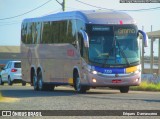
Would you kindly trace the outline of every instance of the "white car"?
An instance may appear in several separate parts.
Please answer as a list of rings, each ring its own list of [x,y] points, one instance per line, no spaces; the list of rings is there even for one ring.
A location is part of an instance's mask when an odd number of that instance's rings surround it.
[[[21,68],[21,61],[10,61],[5,65],[6,66],[1,68],[2,70],[0,74],[0,85],[2,85],[6,82],[8,82],[8,85],[12,85],[14,83],[22,83],[23,86],[26,85],[26,81],[25,83],[22,79]]]

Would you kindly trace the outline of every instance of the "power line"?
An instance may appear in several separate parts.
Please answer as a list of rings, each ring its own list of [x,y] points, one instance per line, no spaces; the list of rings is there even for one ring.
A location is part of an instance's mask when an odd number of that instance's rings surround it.
[[[23,21],[21,20],[17,21],[13,21],[9,22],[0,22],[0,26],[5,26],[12,25],[19,24]],[[44,16],[49,15],[49,14],[58,12],[60,9],[59,7],[58,9],[57,9],[53,11],[51,11],[43,15],[40,16]]]
[[[130,10],[118,10],[105,8],[93,5],[92,5],[88,3],[83,2],[79,0],[75,0],[78,2],[85,5],[93,7],[100,9],[102,9],[114,11],[128,11],[133,12],[142,11],[155,10],[160,8],[160,7],[156,7],[152,8],[144,9]]]
[[[66,7],[68,11],[69,10],[77,10],[77,8],[70,7]]]
[[[48,1],[37,7],[27,12],[14,16],[10,17],[2,18],[0,20],[4,20],[11,19],[22,16],[29,13],[34,11],[40,8],[45,5],[51,1],[53,0],[48,0]]]
[[[61,9],[59,8],[53,11],[49,11],[51,12],[46,13],[43,15],[40,16],[44,16],[48,15],[61,11]]]
[[[20,24],[22,22],[12,22],[12,23],[0,24],[0,26],[6,26],[11,25]]]

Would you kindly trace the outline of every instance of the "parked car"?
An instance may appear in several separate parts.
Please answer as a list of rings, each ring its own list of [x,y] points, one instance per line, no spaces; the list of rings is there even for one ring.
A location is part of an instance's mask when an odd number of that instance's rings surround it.
[[[8,85],[12,85],[14,83],[22,83],[23,86],[26,85],[26,82],[22,80],[21,65],[21,61],[10,61],[5,65],[6,66],[1,68],[2,70],[0,74],[0,85],[2,85],[6,82],[8,82]]]

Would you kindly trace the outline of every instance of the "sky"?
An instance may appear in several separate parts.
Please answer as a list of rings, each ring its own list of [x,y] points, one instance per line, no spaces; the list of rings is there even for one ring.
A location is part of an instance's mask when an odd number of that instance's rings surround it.
[[[26,18],[30,18],[42,16],[58,12],[62,12],[62,7],[55,0],[7,0],[0,0],[0,46],[19,46],[20,44],[20,33],[22,20]],[[78,0],[91,5],[94,5],[92,6],[86,5],[81,3],[76,0],[66,0],[66,11],[83,10],[96,10],[102,8],[118,10],[132,10],[147,9],[151,8],[160,7],[160,3],[120,3],[120,0]],[[160,8],[152,10],[132,11],[124,11],[136,20],[139,29],[142,29],[142,26],[144,26],[144,31],[148,32],[151,31],[151,24],[152,26],[152,31],[160,30]],[[59,0],[57,1],[61,2],[64,0]],[[45,4],[43,3],[47,3],[46,4],[42,6],[40,5]],[[40,6],[41,6],[40,8],[36,8]],[[45,2],[50,1],[48,3]],[[31,12],[29,11],[34,10]]]

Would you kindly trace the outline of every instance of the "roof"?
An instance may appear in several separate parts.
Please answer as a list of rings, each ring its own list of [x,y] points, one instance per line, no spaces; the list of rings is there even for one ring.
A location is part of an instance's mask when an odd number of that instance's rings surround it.
[[[116,11],[108,11],[96,10],[98,11],[93,10],[90,10],[86,11],[76,11],[64,12],[60,12],[55,14],[51,14],[46,16],[34,18],[26,19],[22,22],[33,22],[50,21],[56,21],[72,19],[78,19],[84,21],[85,23],[100,24],[120,24],[120,22],[123,22],[123,24],[134,24],[135,22],[132,17],[125,13]]]
[[[20,46],[0,46],[0,65],[5,65],[8,61],[19,60],[20,60]]]
[[[160,38],[160,30],[156,31],[150,32],[147,32],[147,34],[149,38]]]
[[[19,53],[20,51],[20,46],[0,46],[0,53]]]

